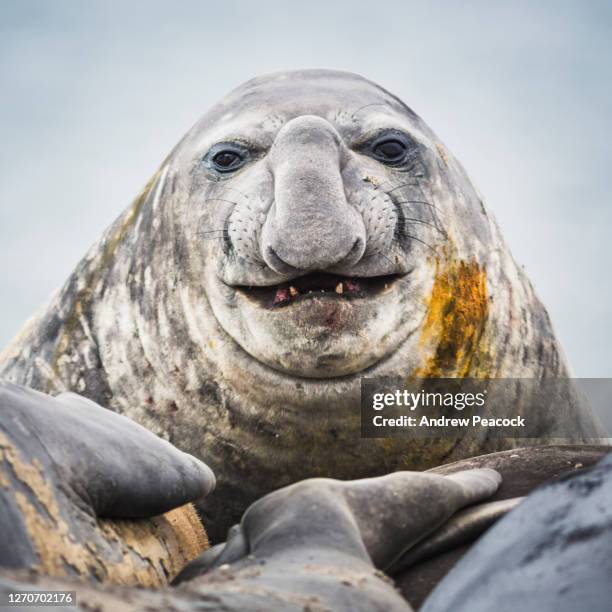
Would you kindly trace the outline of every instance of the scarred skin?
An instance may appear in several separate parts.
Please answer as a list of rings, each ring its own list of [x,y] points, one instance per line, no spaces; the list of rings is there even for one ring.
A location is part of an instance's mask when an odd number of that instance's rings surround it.
[[[316,70],[284,73],[257,78],[236,89],[203,116],[164,161],[142,193],[90,250],[49,306],[28,323],[0,358],[0,376],[51,393],[73,390],[128,416],[210,464],[219,484],[204,510],[213,539],[221,538],[249,504],[271,490],[307,477],[361,478],[403,469],[423,469],[447,461],[509,447],[510,441],[479,438],[468,440],[364,440],[359,437],[359,379],[364,376],[457,376],[533,378],[568,376],[568,370],[546,312],[520,268],[515,264],[494,221],[462,168],[425,123],[399,100],[375,84],[349,73]],[[344,293],[311,294],[287,302],[288,288],[310,273],[324,271],[342,277]],[[557,421],[571,422],[577,439],[600,432],[587,409],[575,402],[558,408]],[[387,164],[375,156],[377,138],[400,134],[407,151],[401,163]],[[233,172],[218,172],[212,160],[227,144],[243,153],[244,163]],[[365,286],[363,279],[393,275],[386,288],[349,300],[350,281]],[[244,287],[277,286],[283,290],[262,301]]]

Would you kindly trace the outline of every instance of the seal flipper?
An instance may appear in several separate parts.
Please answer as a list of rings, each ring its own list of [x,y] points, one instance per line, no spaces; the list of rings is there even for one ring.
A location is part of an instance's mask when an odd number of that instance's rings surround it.
[[[0,388],[0,403],[4,408],[3,427],[11,437],[20,436],[17,446],[25,448],[37,439],[42,451],[61,472],[64,484],[71,489],[100,517],[133,518],[154,516],[206,495],[214,488],[215,480],[212,471],[201,461],[181,451],[125,417],[108,410],[91,401],[72,393],[62,394],[56,398],[8,383],[1,383]]]
[[[186,503],[204,495],[214,486],[214,478],[209,468],[127,419],[78,396],[70,395],[54,398],[32,390],[0,382],[0,540],[3,544],[0,566],[25,569],[52,576],[76,575],[110,583],[152,585],[163,585],[206,546],[206,535],[192,506]],[[109,521],[101,517],[154,517],[137,521]],[[161,516],[156,515],[178,506],[182,507]]]
[[[386,476],[352,481],[340,481],[320,478],[303,481],[274,492],[251,505],[244,514],[241,524],[233,530],[226,546],[203,556],[186,567],[177,581],[188,581],[183,586],[204,596],[212,592],[229,609],[236,610],[264,592],[268,602],[284,602],[289,610],[289,602],[316,600],[321,607],[337,610],[410,610],[408,604],[399,597],[391,582],[381,571],[409,547],[433,531],[461,508],[487,498],[497,490],[502,477],[492,469],[479,469],[450,476],[412,472],[396,472]],[[236,592],[244,598],[237,602]]]
[[[426,560],[472,542],[498,520],[519,504],[525,498],[519,497],[498,501],[485,503],[472,506],[458,512],[446,523],[429,537],[423,540],[410,549],[386,570],[389,575],[396,576],[408,568]]]

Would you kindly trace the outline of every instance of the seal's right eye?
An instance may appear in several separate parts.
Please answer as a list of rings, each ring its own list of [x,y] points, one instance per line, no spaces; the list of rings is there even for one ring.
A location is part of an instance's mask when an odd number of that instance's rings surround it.
[[[207,155],[209,166],[216,171],[220,173],[228,173],[236,171],[244,165],[247,160],[248,152],[242,147],[231,144],[220,144],[212,148]]]

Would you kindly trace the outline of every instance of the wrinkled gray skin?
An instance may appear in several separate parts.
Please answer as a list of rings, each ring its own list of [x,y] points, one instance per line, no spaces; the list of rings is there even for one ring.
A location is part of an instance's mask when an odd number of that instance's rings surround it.
[[[248,81],[207,112],[169,155],[142,194],[91,249],[47,309],[31,320],[0,358],[0,376],[49,393],[72,390],[123,413],[209,463],[218,476],[218,487],[205,509],[207,529],[218,540],[249,504],[273,489],[310,476],[357,478],[403,469],[422,469],[450,460],[507,447],[509,442],[481,439],[470,441],[362,440],[359,435],[359,379],[363,376],[479,376],[524,378],[567,375],[567,369],[547,315],[521,270],[516,266],[494,222],[460,165],[421,119],[390,93],[361,77],[341,72],[315,70],[275,74]],[[353,300],[335,293],[313,294],[282,308],[268,308],[239,287],[278,285],[314,271],[332,272],[347,278],[398,275],[383,291]],[[486,286],[478,304],[448,302],[447,309],[435,309],[435,281],[458,272],[468,273],[467,299],[481,273]],[[383,133],[404,134],[409,150],[401,164],[388,166],[373,156],[373,142]],[[556,423],[571,422],[578,439],[598,428],[587,411],[575,405],[556,406]],[[246,152],[246,163],[234,173],[218,173],[210,160],[229,142]],[[450,308],[454,323],[448,330],[441,314]]]
[[[580,610],[603,612],[610,610],[612,589],[612,455],[595,466],[544,486],[529,496],[527,500],[493,527],[461,560],[440,583],[421,608],[422,612],[467,612],[512,611],[535,612],[553,610],[557,612],[573,612]]]
[[[191,578],[182,591],[146,592],[135,609],[143,609],[146,603],[160,610],[172,610],[174,605],[192,610],[269,610],[408,611],[410,607],[380,570],[388,567],[408,549],[428,536],[462,508],[484,500],[496,492],[502,478],[492,469],[475,469],[450,475],[398,472],[383,477],[347,482],[324,479],[309,479],[267,495],[248,509],[228,542],[204,553],[209,562],[195,561],[184,570],[182,579]],[[84,511],[88,517],[149,517],[209,493],[215,481],[208,467],[127,419],[74,394],[55,398],[9,384],[0,386],[0,426],[2,451],[8,448],[26,464],[36,464],[61,499],[62,511],[67,518]],[[18,569],[36,567],[38,559],[14,501],[14,491],[36,503],[37,497],[16,478],[0,487],[0,567]],[[96,521],[67,520],[66,547],[77,538],[95,542]],[[0,461],[9,461],[2,474],[11,474],[13,462],[0,452]],[[139,598],[138,591],[125,590],[126,598]],[[0,577],[0,592],[8,588],[5,578]],[[85,607],[88,599],[78,595],[77,600]],[[111,594],[104,601],[113,609]]]

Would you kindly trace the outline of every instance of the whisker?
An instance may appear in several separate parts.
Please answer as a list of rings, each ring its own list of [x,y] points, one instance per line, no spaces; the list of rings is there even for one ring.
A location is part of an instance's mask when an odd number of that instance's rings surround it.
[[[383,182],[377,184],[373,183],[374,187],[374,189],[381,189],[386,193],[387,193],[384,187],[383,186],[390,183],[392,184],[394,180],[395,179],[387,179],[389,180],[381,181]]]
[[[391,263],[394,263],[380,251],[376,251],[376,252],[370,254],[363,257],[362,257],[360,261],[363,260],[378,256],[381,256]]]
[[[424,241],[412,235],[408,234],[404,232],[397,232],[401,235],[405,237],[420,243],[425,246],[429,249],[434,252],[437,257],[439,257],[439,255],[435,248],[430,245]]]
[[[384,192],[388,195],[394,191],[395,191],[404,187],[415,186],[419,186],[418,183],[404,183],[392,188],[392,189],[387,190],[383,189]]]
[[[379,254],[384,258],[392,265],[394,265],[394,262],[389,259],[384,253],[380,252]]]
[[[428,206],[436,210],[441,213],[442,212],[440,208],[431,203],[426,201],[416,200],[410,200],[406,201],[395,201],[393,202],[397,205],[416,204],[420,204]]]
[[[434,224],[422,219],[412,218],[404,218],[401,220],[406,221],[427,225],[431,227],[437,231],[442,235],[446,237],[448,237],[447,236],[446,232],[435,224]]]

